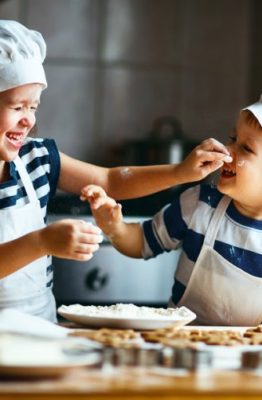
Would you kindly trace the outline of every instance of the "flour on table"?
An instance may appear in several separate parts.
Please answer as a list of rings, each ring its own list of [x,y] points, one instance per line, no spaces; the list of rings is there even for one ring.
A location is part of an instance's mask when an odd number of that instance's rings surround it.
[[[140,318],[147,319],[164,319],[168,318],[173,319],[183,319],[192,317],[192,312],[185,307],[175,308],[158,308],[143,306],[137,306],[133,304],[127,304],[119,303],[109,306],[85,306],[78,304],[67,306],[64,305],[60,307],[60,310],[67,313],[73,313],[79,315],[92,317],[115,318],[123,318],[130,319],[134,318],[138,319]]]

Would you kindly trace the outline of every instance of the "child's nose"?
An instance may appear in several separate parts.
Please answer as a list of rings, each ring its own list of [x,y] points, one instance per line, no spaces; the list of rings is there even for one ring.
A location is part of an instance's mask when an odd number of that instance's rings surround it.
[[[20,120],[20,124],[24,125],[24,126],[28,125],[28,119],[27,118],[23,118]]]
[[[25,127],[28,127],[33,126],[34,122],[34,118],[32,117],[27,117],[29,116],[25,117],[24,117],[20,119],[20,124]]]

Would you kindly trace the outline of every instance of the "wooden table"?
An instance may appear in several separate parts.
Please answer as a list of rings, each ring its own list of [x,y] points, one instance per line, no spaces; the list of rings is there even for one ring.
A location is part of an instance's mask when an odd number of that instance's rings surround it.
[[[73,400],[88,399],[97,400],[104,399],[111,400],[126,399],[143,400],[147,399],[180,400],[200,399],[213,400],[262,399],[262,374],[254,372],[213,370],[202,370],[194,372],[183,370],[165,368],[117,367],[107,365],[103,367],[83,367],[70,370],[67,374],[55,379],[42,378],[38,380],[21,379],[17,378],[8,380],[0,377],[0,400],[6,399],[11,400]]]
[[[30,400],[34,399],[47,400],[70,400],[89,399],[96,400],[105,399],[109,400],[132,399],[140,400],[149,399],[177,400],[202,399],[211,400],[262,399],[262,377],[254,374],[239,372],[219,372],[181,373],[173,371],[169,376],[162,375],[150,370],[140,370],[136,368],[123,368],[104,371],[88,370],[81,369],[68,374],[59,379],[52,380],[28,381],[0,381],[0,399],[17,400]]]

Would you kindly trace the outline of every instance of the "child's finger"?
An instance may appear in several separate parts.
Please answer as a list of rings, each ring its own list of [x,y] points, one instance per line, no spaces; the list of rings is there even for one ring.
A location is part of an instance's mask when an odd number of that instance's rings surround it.
[[[106,197],[106,194],[104,190],[100,187],[96,185],[89,185],[85,187],[81,190],[81,197],[83,197],[86,199],[94,197],[92,198],[94,198],[102,196]]]
[[[117,204],[115,200],[109,197],[98,197],[92,201],[90,205],[93,210],[96,210],[105,205],[111,208],[111,207],[115,207],[116,203]]]
[[[118,203],[117,203],[114,208],[113,208],[111,213],[113,218],[114,219],[116,220],[121,218],[122,216],[122,205]]]
[[[203,152],[200,156],[200,161],[205,162],[221,162],[231,163],[233,160],[231,156],[229,155],[225,155],[224,153],[212,151],[203,151]]]
[[[224,162],[220,160],[221,161],[217,160],[219,161],[210,162],[212,163],[206,164],[207,165],[203,168],[205,168],[207,174],[209,174],[217,170],[223,166]]]
[[[208,151],[215,151],[223,153],[227,155],[230,155],[230,153],[226,146],[217,140],[213,138],[209,138],[209,139],[204,140],[200,145],[201,148]]]

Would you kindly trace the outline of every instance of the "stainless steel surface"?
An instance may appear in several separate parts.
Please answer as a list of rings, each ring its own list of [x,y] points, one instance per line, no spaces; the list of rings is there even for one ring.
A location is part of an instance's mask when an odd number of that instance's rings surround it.
[[[162,353],[162,349],[158,348],[127,348],[121,347],[123,348],[104,347],[102,350],[103,365],[106,366],[108,365],[120,367],[121,366],[127,366],[150,367],[155,367],[161,365]]]
[[[203,370],[213,368],[213,355],[211,350],[197,350],[185,348],[152,347],[153,348],[118,348],[106,347],[102,349],[103,365],[107,364],[117,366],[157,367],[191,370]]]
[[[209,350],[204,350],[184,348],[174,348],[170,349],[166,348],[163,352],[163,365],[173,368],[180,368],[192,370],[201,369],[207,369],[212,367],[213,361],[213,353]]]

